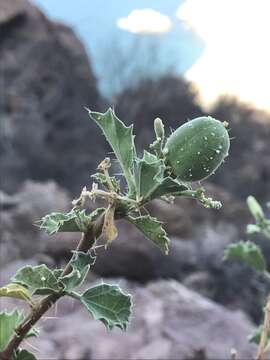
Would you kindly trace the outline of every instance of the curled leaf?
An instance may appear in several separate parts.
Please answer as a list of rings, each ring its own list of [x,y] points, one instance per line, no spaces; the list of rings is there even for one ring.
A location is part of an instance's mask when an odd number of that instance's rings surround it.
[[[225,250],[224,255],[224,259],[227,260],[236,260],[241,261],[252,267],[256,270],[260,272],[264,272],[266,269],[266,264],[265,259],[260,248],[257,245],[250,241],[244,242],[245,241],[240,241],[240,242],[233,244],[229,245]]]
[[[31,295],[27,288],[19,284],[16,284],[12,283],[0,288],[0,297],[9,297],[16,298],[22,300],[24,300],[30,303],[32,303]]]
[[[150,216],[151,215],[147,215],[143,216],[137,217],[128,216],[127,219],[139,229],[146,237],[152,241],[166,254],[168,254],[169,248],[169,239],[167,236],[166,231],[162,228],[162,223],[155,218]]]
[[[109,206],[106,211],[105,214],[102,232],[106,238],[108,243],[112,242],[118,235],[118,231],[115,225],[114,215],[115,213],[115,205],[109,205]]]

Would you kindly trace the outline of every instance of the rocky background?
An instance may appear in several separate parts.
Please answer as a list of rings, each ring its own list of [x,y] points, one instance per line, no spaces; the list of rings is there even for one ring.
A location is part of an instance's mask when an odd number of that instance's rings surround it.
[[[251,358],[255,348],[248,343],[247,337],[262,317],[262,308],[268,289],[267,284],[252,271],[242,265],[222,262],[224,247],[231,242],[246,238],[245,226],[251,220],[244,201],[250,193],[263,202],[270,199],[270,116],[239,102],[235,99],[227,97],[219,100],[210,115],[229,122],[233,139],[229,158],[206,185],[208,192],[224,204],[220,211],[206,210],[190,200],[182,199],[171,205],[157,201],[151,204],[151,211],[165,222],[171,241],[170,255],[164,256],[134,228],[124,222],[119,224],[120,236],[107,251],[101,251],[89,282],[96,282],[101,276],[103,280],[120,282],[123,287],[135,295],[134,314],[130,328],[124,335],[117,330],[107,333],[101,324],[86,319],[84,310],[65,298],[40,324],[41,338],[31,341],[39,359],[223,359],[229,356],[231,348],[236,348],[240,358]],[[0,238],[1,284],[6,283],[11,275],[23,264],[45,263],[51,266],[61,266],[68,258],[78,239],[75,235],[61,234],[49,238],[32,224],[50,211],[69,211],[73,197],[78,195],[82,186],[90,183],[90,175],[109,150],[104,138],[95,124],[88,119],[84,106],[101,112],[113,104],[119,117],[127,123],[135,123],[136,142],[139,149],[146,147],[153,139],[153,118],[160,116],[168,128],[175,128],[188,119],[203,114],[192,85],[178,77],[167,76],[160,79],[143,81],[135,88],[126,89],[112,100],[102,98],[84,48],[71,29],[64,25],[52,22],[26,0],[0,0],[0,202]],[[9,308],[13,303],[1,300],[1,308]],[[263,242],[264,250],[270,254],[270,244]]]

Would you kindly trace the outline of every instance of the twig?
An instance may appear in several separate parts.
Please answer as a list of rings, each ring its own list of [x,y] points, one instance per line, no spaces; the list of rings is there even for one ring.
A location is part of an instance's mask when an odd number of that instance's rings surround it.
[[[270,349],[268,348],[270,347],[269,344],[267,345],[269,329],[270,327],[270,296],[269,294],[267,301],[267,303],[265,309],[265,314],[263,327],[262,334],[260,340],[259,346],[256,358],[256,360],[264,360],[266,356]]]

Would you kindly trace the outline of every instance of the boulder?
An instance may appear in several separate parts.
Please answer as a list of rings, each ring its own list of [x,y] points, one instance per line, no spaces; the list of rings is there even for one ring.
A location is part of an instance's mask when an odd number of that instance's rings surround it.
[[[109,332],[105,329],[104,325],[88,316],[85,309],[80,304],[65,298],[59,301],[57,311],[53,308],[40,324],[41,333],[39,339],[28,339],[29,350],[38,349],[37,355],[41,358],[74,359],[178,359],[195,358],[193,354],[204,354],[204,359],[228,359],[232,348],[237,349],[237,359],[249,359],[254,358],[256,347],[248,343],[247,336],[254,331],[253,325],[241,311],[232,311],[220,306],[188,289],[176,281],[158,281],[150,283],[146,287],[120,280],[121,287],[134,294],[134,305],[131,323],[126,332],[115,329]]]
[[[203,114],[202,110],[197,101],[197,94],[191,84],[181,77],[177,77],[172,75],[168,75],[156,80],[147,79],[142,81],[135,87],[127,88],[116,97],[115,104],[116,111],[120,118],[130,124],[134,123],[134,127],[136,135],[136,143],[140,152],[144,149],[148,149],[149,145],[154,139],[153,121],[156,117],[160,117],[164,122],[166,128],[167,136],[170,129],[175,129],[188,119],[194,118]]]
[[[97,84],[84,47],[73,31],[69,27],[62,24],[50,21],[41,11],[26,0],[1,0],[0,23],[1,40],[0,45],[0,51],[1,87],[0,116],[1,127],[0,136],[0,165],[1,171],[0,188],[10,193],[16,191],[26,179],[39,180],[54,180],[74,193],[79,193],[82,186],[89,182],[90,173],[104,156],[105,142],[95,124],[90,121],[84,106],[100,111],[103,106],[103,101],[97,89]],[[93,150],[93,140],[96,144]]]
[[[55,183],[51,181],[44,183],[39,183],[30,181],[26,181],[17,193],[7,196],[3,192],[0,201],[1,205],[0,210],[1,222],[0,245],[0,262],[2,266],[13,260],[20,259],[28,259],[34,257],[38,257],[43,256],[43,260],[49,241],[49,236],[35,226],[35,222],[39,220],[45,215],[54,211],[68,211],[70,208],[70,199],[66,191],[62,189]],[[75,246],[76,236],[74,236],[72,245]],[[66,248],[68,248],[66,241],[65,243]],[[6,205],[2,207],[2,203]]]

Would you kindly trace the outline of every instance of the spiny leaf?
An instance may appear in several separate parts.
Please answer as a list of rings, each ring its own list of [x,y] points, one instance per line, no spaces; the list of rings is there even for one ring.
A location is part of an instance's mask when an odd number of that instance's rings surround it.
[[[55,276],[56,274],[55,272],[49,269],[46,265],[42,264],[34,267],[30,266],[26,266],[18,270],[14,277],[10,280],[14,283],[18,283],[28,288],[29,292],[33,294],[49,294],[55,292],[59,292],[63,290],[63,286],[60,284],[59,279]]]
[[[166,254],[168,254],[169,248],[169,241],[170,241],[165,231],[162,226],[162,223],[155,218],[150,216],[151,215],[144,215],[146,216],[142,216],[135,218],[129,215],[127,218],[132,224],[136,225],[138,229],[139,229],[143,232],[145,236],[151,240]]]
[[[104,210],[103,208],[98,208],[93,212],[89,214],[85,214],[85,210],[73,209],[68,213],[52,213],[45,216],[40,220],[40,226],[39,224],[40,229],[43,229],[50,235],[54,234],[58,232],[85,232],[89,226],[89,224],[97,218]]]
[[[106,138],[113,150],[123,170],[130,192],[134,194],[135,188],[133,173],[134,157],[136,152],[135,149],[133,131],[133,126],[126,127],[123,122],[119,119],[117,117],[112,109],[108,109],[108,111],[104,113],[95,112],[88,110],[90,117],[99,125],[103,132]]]
[[[72,270],[69,274],[59,279],[61,280],[61,281],[64,285],[64,289],[67,293],[68,292],[72,291],[75,287],[79,286],[84,280],[90,268],[95,262],[96,257],[92,256],[90,253],[86,253],[79,251],[74,251],[73,257],[71,262]]]
[[[188,190],[188,187],[177,180],[170,177],[165,177],[162,181],[155,190],[154,190],[149,198],[149,200],[153,199],[158,198],[165,195],[171,195],[176,196],[181,195],[182,191]]]
[[[135,176],[137,196],[139,198],[144,197],[142,198],[148,199],[151,195],[156,189],[162,181],[165,168],[165,166],[162,160],[157,159],[157,157],[145,151],[142,159],[136,159],[136,165]]]
[[[10,297],[19,299],[27,301],[30,303],[32,303],[31,295],[28,290],[28,289],[23,286],[19,284],[9,284],[5,286],[0,288],[0,297]]]
[[[37,360],[34,354],[24,349],[25,350],[19,350],[13,358],[15,360]]]
[[[107,328],[111,329],[115,326],[125,330],[128,324],[132,305],[131,300],[131,296],[122,292],[118,285],[100,284],[89,289],[84,292],[81,296],[81,301],[92,315],[96,319],[101,320]]]
[[[17,311],[19,310],[14,310],[11,312],[1,312],[0,315],[0,351],[1,351],[6,347],[9,342],[9,341],[14,334],[14,331],[23,320],[24,317],[22,312]],[[37,336],[38,332],[36,329],[32,329],[29,333],[28,331],[27,337],[33,336]]]
[[[261,250],[257,245],[250,241],[245,242],[243,241],[237,242],[239,243],[229,245],[225,250],[224,255],[224,259],[227,260],[238,260],[243,262],[254,268],[256,270],[260,272],[264,272],[266,269],[266,265],[264,257]]]
[[[166,195],[175,195],[173,196],[181,195],[181,192],[188,189],[188,187],[177,180],[170,177],[164,177],[165,166],[162,160],[159,159],[154,155],[146,151],[145,151],[142,159],[137,159],[135,169],[135,175],[137,194],[138,199],[142,197],[145,199],[150,200]]]

